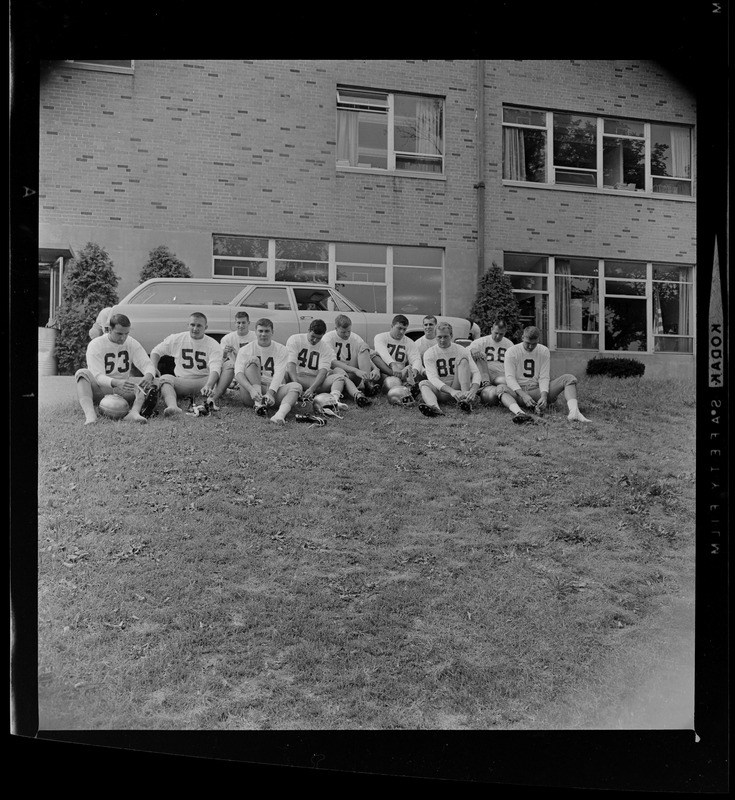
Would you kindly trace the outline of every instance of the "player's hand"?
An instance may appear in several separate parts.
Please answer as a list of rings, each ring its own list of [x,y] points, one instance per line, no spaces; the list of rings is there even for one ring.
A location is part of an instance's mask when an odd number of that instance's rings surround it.
[[[485,355],[481,351],[477,350],[470,351],[472,357],[475,362],[482,362],[486,360]]]
[[[274,394],[269,391],[263,395],[263,401],[266,406],[270,407],[275,405],[275,399]]]
[[[362,380],[369,380],[369,374],[362,370],[357,370],[351,374],[353,375],[347,377],[354,377],[357,384]]]
[[[213,392],[213,391],[212,387],[207,386],[205,385],[201,390],[201,394],[206,397],[212,396]]]
[[[539,413],[543,413],[547,408],[548,403],[547,398],[543,397],[536,403],[536,409]]]
[[[370,375],[370,380],[374,382],[379,380],[381,375],[380,371],[377,367],[373,367],[371,370]]]
[[[146,375],[142,379],[139,384],[139,388],[142,389],[146,393],[149,391],[153,383],[153,378]]]
[[[397,377],[403,379],[404,374],[404,370],[396,366],[392,368],[392,371],[393,377]]]
[[[536,402],[533,399],[529,394],[524,394],[526,395],[521,395],[521,399],[526,408],[533,408],[536,406]]]

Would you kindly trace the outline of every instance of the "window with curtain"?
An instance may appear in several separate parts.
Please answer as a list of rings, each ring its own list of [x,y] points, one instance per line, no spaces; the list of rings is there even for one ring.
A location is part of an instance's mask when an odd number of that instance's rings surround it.
[[[652,300],[654,350],[658,352],[693,352],[692,320],[693,310],[693,283],[691,267],[687,267],[653,264]]]
[[[625,119],[611,118],[511,106],[503,106],[503,179],[509,181],[539,182],[573,187],[635,192],[651,192],[681,197],[692,196],[692,132],[690,127]]]
[[[345,167],[443,174],[444,146],[444,98],[337,87],[337,131],[336,162],[338,167]]]
[[[598,264],[597,260],[587,259],[568,259],[556,258],[554,267],[555,279],[555,318],[557,347],[562,348],[589,349],[597,350],[599,346],[599,305]]]

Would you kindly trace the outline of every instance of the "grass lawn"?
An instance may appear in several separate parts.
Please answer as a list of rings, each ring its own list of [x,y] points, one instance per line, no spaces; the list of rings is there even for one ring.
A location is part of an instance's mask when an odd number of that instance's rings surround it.
[[[579,380],[580,408],[591,424],[569,424],[563,400],[536,426],[515,426],[504,408],[478,408],[469,416],[449,407],[445,418],[427,419],[414,408],[391,407],[383,395],[368,409],[351,409],[321,429],[292,422],[278,429],[227,397],[214,417],[156,418],[146,426],[104,420],[85,428],[81,410],[71,401],[39,420],[39,596],[38,600],[39,700],[41,729],[504,729],[581,727],[655,661],[650,639],[661,604],[694,581],[695,420],[694,384],[594,377]]]

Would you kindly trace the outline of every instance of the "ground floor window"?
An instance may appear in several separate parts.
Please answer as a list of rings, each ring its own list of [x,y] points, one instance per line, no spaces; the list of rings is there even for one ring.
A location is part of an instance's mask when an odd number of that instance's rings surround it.
[[[60,257],[52,260],[39,259],[38,300],[38,327],[51,326],[55,324],[61,302],[64,267],[64,258]]]
[[[439,315],[443,313],[444,254],[443,248],[281,239],[215,234],[213,238],[213,277],[237,277],[273,281],[300,281],[324,283],[333,286],[364,310],[370,312]]]
[[[693,267],[660,263],[505,253],[504,270],[510,280],[521,311],[521,321],[524,326],[535,325],[541,330],[543,339],[552,349],[584,349],[593,351],[666,352],[692,353],[694,324]]]

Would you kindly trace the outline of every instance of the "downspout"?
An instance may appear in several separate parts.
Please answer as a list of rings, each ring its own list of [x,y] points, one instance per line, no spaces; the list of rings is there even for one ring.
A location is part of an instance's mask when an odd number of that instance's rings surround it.
[[[478,60],[476,65],[477,73],[477,110],[476,115],[477,131],[476,135],[477,143],[477,181],[473,188],[477,189],[477,226],[478,234],[477,257],[477,276],[478,284],[485,271],[485,192],[484,171],[485,137],[484,90],[485,66],[485,60]]]

